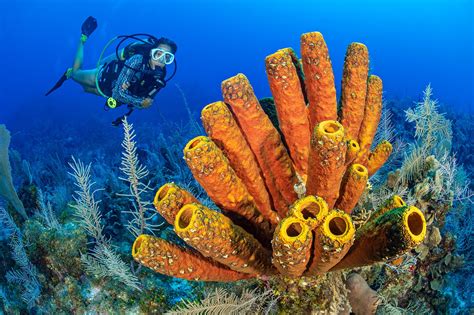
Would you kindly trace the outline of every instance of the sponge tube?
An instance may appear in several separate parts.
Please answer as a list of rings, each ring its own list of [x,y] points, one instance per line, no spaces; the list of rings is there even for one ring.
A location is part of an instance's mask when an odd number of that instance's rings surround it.
[[[307,174],[308,160],[310,141],[310,131],[308,115],[306,104],[295,64],[296,60],[296,55],[292,49],[287,48],[279,50],[275,53],[266,57],[266,71],[270,87],[275,103],[278,114],[279,125],[284,137],[292,160],[296,170],[301,177],[306,178]]]
[[[240,227],[236,225],[227,217],[221,213],[209,209],[204,206],[192,203],[184,206],[177,214],[174,226],[176,232],[184,241],[197,250],[203,255],[223,264],[236,271],[256,275],[267,275],[273,273],[273,267],[271,264],[271,253],[267,250],[251,235]]]
[[[347,254],[331,271],[364,266],[384,261],[389,261],[396,257],[417,246],[424,240],[426,233],[426,221],[422,212],[417,208],[413,206],[404,206],[389,211],[377,218],[369,221],[362,227],[358,231],[354,244]]]
[[[201,112],[201,118],[204,127],[208,135],[225,154],[238,177],[242,180],[251,196],[255,199],[255,203],[263,216],[275,226],[280,219],[275,211],[272,210],[270,198],[265,186],[265,183],[262,177],[262,173],[254,155],[232,114],[224,102],[217,102],[207,105]]]
[[[198,253],[191,252],[191,251],[180,247],[163,239],[149,235],[142,234],[136,238],[132,248],[132,255],[135,260],[159,273],[188,280],[201,281],[211,281],[228,282],[251,278],[251,275],[234,271],[207,258]]]

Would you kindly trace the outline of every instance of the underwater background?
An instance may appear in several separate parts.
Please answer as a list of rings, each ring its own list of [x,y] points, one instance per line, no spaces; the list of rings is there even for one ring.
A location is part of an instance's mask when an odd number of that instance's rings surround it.
[[[190,190],[205,205],[216,207],[193,177],[183,158],[183,148],[191,138],[206,134],[200,122],[201,108],[222,98],[221,82],[239,73],[245,74],[259,99],[272,97],[265,70],[265,57],[282,48],[292,47],[300,57],[300,34],[316,31],[323,33],[331,58],[338,98],[340,94],[345,52],[351,42],[360,42],[368,47],[370,59],[369,71],[383,79],[384,109],[376,138],[390,140],[394,148],[391,157],[373,178],[358,204],[357,215],[395,194],[422,210],[427,220],[427,238],[422,244],[405,253],[401,262],[388,261],[355,270],[363,277],[368,296],[378,295],[376,311],[381,314],[470,314],[474,313],[472,240],[474,225],[471,175],[474,170],[473,123],[474,60],[473,47],[474,29],[472,1],[210,1],[142,1],[120,0],[80,1],[20,0],[0,2],[0,65],[2,69],[0,117],[0,157],[1,242],[0,259],[0,312],[7,314],[161,314],[167,312],[197,314],[201,313],[344,314],[350,301],[345,274],[337,278],[285,280],[252,280],[218,283],[183,280],[159,274],[133,261],[130,249],[136,236],[126,227],[138,217],[130,213],[142,207],[131,194],[122,158],[127,152],[123,126],[115,127],[110,123],[125,112],[124,108],[104,111],[105,99],[83,92],[79,85],[70,80],[48,97],[43,96],[72,63],[79,40],[81,23],[90,15],[98,19],[98,27],[85,44],[84,68],[94,68],[104,46],[113,36],[140,33],[170,38],[178,44],[176,75],[157,96],[151,109],[134,111],[125,127],[125,135],[134,135],[136,150],[128,154],[147,169],[142,174],[144,206],[151,215],[155,213],[151,203],[157,190],[166,182],[174,182]],[[85,226],[80,214],[81,170],[83,183],[96,198],[91,205],[100,216],[90,220],[100,227],[106,247]],[[184,243],[162,217],[156,214],[151,220],[155,235],[184,247]],[[23,205],[27,220],[16,208],[10,181]],[[112,265],[123,274],[109,273]]]

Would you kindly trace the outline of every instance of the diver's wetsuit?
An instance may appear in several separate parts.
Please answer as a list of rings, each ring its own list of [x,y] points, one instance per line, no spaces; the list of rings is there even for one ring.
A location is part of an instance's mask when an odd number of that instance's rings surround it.
[[[165,69],[157,67],[155,71],[151,70],[148,64],[140,54],[136,54],[127,59],[124,67],[123,62],[119,62],[115,60],[103,65],[100,69],[98,75],[98,83],[101,90],[105,95],[113,97],[119,104],[128,104],[134,107],[142,108],[142,103],[145,98],[153,98],[156,94],[164,85],[164,78],[166,74]],[[123,87],[125,83],[131,84],[127,90]]]

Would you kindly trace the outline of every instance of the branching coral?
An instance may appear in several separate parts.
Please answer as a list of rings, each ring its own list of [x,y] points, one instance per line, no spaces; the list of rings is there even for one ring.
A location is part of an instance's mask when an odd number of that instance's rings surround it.
[[[45,202],[45,198],[41,190],[38,190],[38,205],[39,209],[38,214],[47,228],[52,229],[58,229],[60,225],[55,213],[53,209],[50,201]]]
[[[118,254],[114,251],[110,242],[103,234],[103,228],[101,224],[101,214],[99,208],[99,201],[95,201],[93,186],[91,179],[91,165],[85,165],[80,161],[74,159],[70,166],[73,172],[69,174],[75,179],[75,184],[77,187],[74,198],[76,203],[73,207],[75,210],[75,214],[78,220],[89,236],[93,238],[95,242],[95,246],[89,254],[83,254],[81,259],[88,271],[100,277],[110,277],[128,286],[139,289],[139,283],[137,277],[131,273],[130,269],[122,260]]]
[[[9,245],[10,245],[12,252],[12,256],[19,268],[7,272],[6,278],[9,283],[16,284],[22,288],[21,297],[28,307],[29,310],[35,305],[40,296],[41,288],[36,267],[31,263],[26,253],[23,238],[21,231],[15,223],[13,219],[4,208],[0,207],[0,222],[2,230],[8,231],[10,239]]]
[[[408,109],[406,112],[406,119],[410,122],[416,122],[416,128],[415,137],[421,141],[423,146],[428,150],[434,149],[435,148],[449,151],[451,143],[452,137],[451,122],[444,117],[444,114],[438,113],[438,102],[432,99],[432,90],[430,84],[425,88],[423,101],[418,103],[415,109]]]
[[[461,209],[464,219],[461,228],[457,227],[452,230],[458,232],[458,245],[465,246],[463,234],[470,233],[468,218],[464,209],[471,203],[472,194],[469,189],[469,182],[457,164],[455,156],[450,152],[451,124],[438,110],[437,102],[432,100],[432,91],[429,85],[424,94],[422,102],[417,103],[416,107],[406,111],[407,121],[415,123],[415,141],[405,153],[400,168],[388,174],[385,182],[381,182],[382,176],[367,192],[359,205],[359,211],[374,208],[367,223],[380,220],[380,214],[405,204],[401,197],[409,204],[413,204],[420,209],[426,219],[426,239],[412,250],[381,266],[374,266],[360,269],[371,286],[377,289],[384,301],[380,312],[388,312],[391,307],[388,303],[392,303],[403,313],[418,313],[447,312],[449,289],[444,292],[443,286],[450,285],[447,273],[459,267],[461,259],[454,251],[454,240],[443,229],[446,216],[449,210],[452,218],[460,215],[455,209]],[[456,292],[456,297],[450,297],[458,309],[467,305],[461,306],[467,298]],[[464,282],[465,276],[461,276],[456,285],[469,287],[469,281]],[[383,129],[390,129],[390,124],[384,123]],[[466,289],[457,289],[462,293]],[[362,233],[363,228],[357,230]],[[370,242],[374,245],[378,242]]]
[[[347,50],[342,83],[342,109],[338,117],[333,72],[326,45],[321,34],[316,32],[301,35],[303,77],[298,59],[291,49],[280,50],[266,58],[266,69],[274,99],[282,134],[276,129],[258,101],[248,80],[242,73],[222,82],[223,102],[212,103],[202,110],[202,120],[209,137],[200,136],[189,141],[184,150],[184,157],[194,176],[222,212],[210,209],[196,202],[196,198],[182,188],[169,183],[159,190],[155,199],[155,207],[169,222],[173,222],[175,231],[194,250],[170,249],[174,266],[165,263],[163,251],[161,256],[135,249],[142,247],[144,235],[136,239],[133,252],[135,259],[159,272],[189,279],[189,275],[182,261],[191,253],[197,257],[201,255],[233,271],[255,277],[265,278],[280,274],[295,279],[305,276],[324,275],[329,271],[368,265],[393,259],[421,243],[425,237],[426,223],[423,214],[416,207],[390,204],[379,210],[378,217],[368,221],[356,231],[350,215],[367,185],[368,177],[377,171],[389,157],[392,147],[388,141],[380,141],[371,152],[374,136],[382,111],[382,80],[376,76],[368,74],[368,49],[361,43],[352,43]],[[220,279],[198,276],[200,280],[229,281],[223,275]],[[195,268],[205,268],[198,263]],[[155,243],[164,242],[155,238]]]
[[[222,289],[217,289],[213,292],[210,292],[202,301],[196,302],[191,302],[185,301],[182,306],[178,306],[173,310],[166,313],[166,314],[173,315],[214,314],[256,314],[263,313],[267,314],[269,310],[266,306],[271,305],[273,295],[270,289],[260,293],[255,290],[244,290],[239,297],[233,293],[229,293]]]
[[[154,232],[152,231],[161,225],[153,225],[151,221],[155,214],[151,212],[150,207],[151,203],[145,200],[143,196],[151,190],[148,185],[143,182],[149,173],[146,167],[140,163],[138,159],[136,143],[134,139],[136,136],[132,125],[127,122],[125,117],[123,121],[124,137],[122,144],[124,151],[122,155],[121,171],[127,176],[123,178],[120,178],[129,184],[130,193],[123,195],[133,199],[134,201],[133,205],[134,209],[127,212],[132,215],[132,220],[128,223],[128,228],[135,237],[146,232]]]
[[[429,84],[424,92],[424,96],[423,101],[418,103],[414,109],[408,109],[406,112],[406,119],[410,122],[415,122],[415,131],[416,142],[412,147],[405,159],[400,171],[399,182],[403,185],[407,185],[416,176],[423,176],[422,168],[428,156],[433,155],[440,157],[450,151],[452,135],[451,122],[438,112],[438,105],[437,101],[432,99],[432,90]]]

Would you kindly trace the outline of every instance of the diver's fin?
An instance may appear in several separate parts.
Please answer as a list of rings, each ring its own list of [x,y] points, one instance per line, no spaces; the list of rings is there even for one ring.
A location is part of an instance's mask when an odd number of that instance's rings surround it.
[[[97,21],[94,17],[90,16],[83,22],[81,29],[82,34],[87,36],[88,37],[94,32],[97,27]]]
[[[72,70],[72,68],[70,68],[66,70],[66,71],[60,78],[56,83],[45,95],[46,96],[47,96],[57,89],[61,87],[64,82],[70,78]]]

